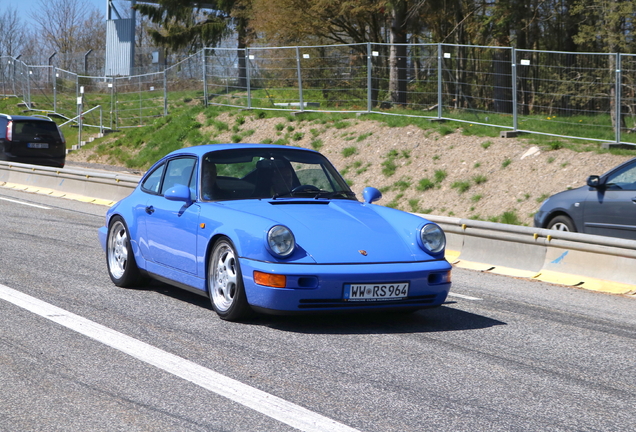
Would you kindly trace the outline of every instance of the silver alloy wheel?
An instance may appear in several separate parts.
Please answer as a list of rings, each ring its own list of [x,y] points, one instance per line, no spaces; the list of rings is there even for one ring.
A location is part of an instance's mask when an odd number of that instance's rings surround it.
[[[239,289],[238,285],[239,281],[239,276],[238,263],[233,249],[227,242],[222,241],[215,247],[209,271],[209,282],[212,301],[216,309],[221,312],[226,312],[231,308],[238,294]]]
[[[116,279],[120,279],[124,276],[128,263],[128,246],[127,248],[128,238],[126,228],[121,221],[117,220],[112,225],[109,232],[107,248],[108,264],[109,270],[112,276]]]
[[[570,231],[568,227],[565,223],[561,222],[557,222],[549,229],[561,231],[565,231],[569,232]]]

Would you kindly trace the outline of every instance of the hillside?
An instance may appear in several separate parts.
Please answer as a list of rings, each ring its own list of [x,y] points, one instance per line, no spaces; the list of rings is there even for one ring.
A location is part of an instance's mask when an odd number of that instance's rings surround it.
[[[389,127],[384,123],[362,117],[340,121],[336,125],[325,122],[296,120],[292,122],[284,118],[259,118],[255,115],[230,113],[225,112],[219,115],[212,124],[202,113],[196,119],[201,124],[200,133],[207,138],[206,142],[233,142],[239,133],[243,142],[278,142],[321,150],[343,174],[360,198],[364,186],[375,186],[383,192],[383,199],[378,203],[408,211],[521,224],[532,225],[532,215],[546,197],[562,190],[583,185],[588,175],[602,173],[633,156],[587,151],[576,151],[558,146],[536,145],[527,138],[509,139],[469,135],[461,128],[445,134],[435,129],[424,130],[417,126]],[[87,162],[118,165],[119,161],[111,156],[101,155],[94,149],[85,149],[69,154],[68,162]],[[116,135],[106,140],[103,145],[126,139],[125,135]],[[233,128],[218,128],[219,124],[235,124]],[[469,131],[472,125],[462,125]]]

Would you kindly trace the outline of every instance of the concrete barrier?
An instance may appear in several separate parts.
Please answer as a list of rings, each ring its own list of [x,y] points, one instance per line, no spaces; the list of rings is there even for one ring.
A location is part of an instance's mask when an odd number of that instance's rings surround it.
[[[5,184],[25,186],[25,190],[34,191],[45,189],[66,194],[82,196],[113,203],[129,195],[139,182],[140,176],[91,170],[77,169],[63,169],[0,161],[0,184]]]

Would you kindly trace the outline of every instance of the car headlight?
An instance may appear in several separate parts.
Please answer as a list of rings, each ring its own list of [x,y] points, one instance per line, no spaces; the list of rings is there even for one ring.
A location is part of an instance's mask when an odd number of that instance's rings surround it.
[[[283,257],[289,256],[293,251],[295,247],[295,240],[292,231],[283,225],[277,225],[269,229],[267,236],[267,240],[269,248],[274,254]]]
[[[446,240],[445,235],[441,228],[434,224],[429,223],[423,226],[420,231],[420,235],[421,245],[424,249],[430,253],[434,254],[438,254],[444,250],[446,244]]]

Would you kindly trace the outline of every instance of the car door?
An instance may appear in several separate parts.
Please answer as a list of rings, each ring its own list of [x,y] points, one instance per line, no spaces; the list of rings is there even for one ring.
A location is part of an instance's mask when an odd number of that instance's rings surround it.
[[[604,176],[599,187],[591,190],[585,203],[584,214],[584,232],[593,234],[632,239],[636,239],[636,162],[620,167]]]
[[[196,159],[191,157],[174,158],[167,162],[160,189],[158,194],[149,196],[144,209],[147,247],[150,260],[162,265],[193,274],[197,273],[197,259],[196,255],[197,235],[200,206],[195,202],[189,205],[185,202],[168,200],[162,195],[176,184],[182,184],[191,188],[191,197],[194,201],[195,195]]]

